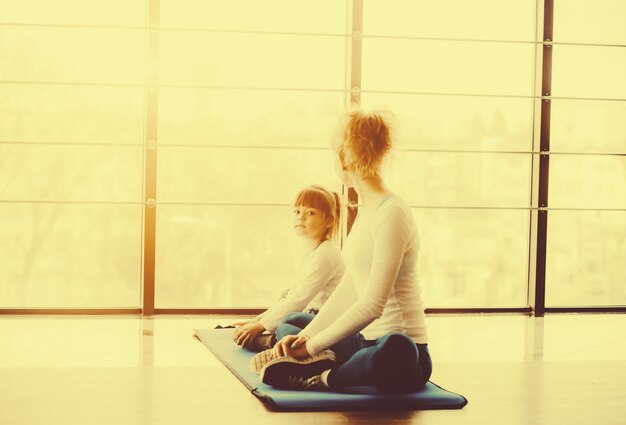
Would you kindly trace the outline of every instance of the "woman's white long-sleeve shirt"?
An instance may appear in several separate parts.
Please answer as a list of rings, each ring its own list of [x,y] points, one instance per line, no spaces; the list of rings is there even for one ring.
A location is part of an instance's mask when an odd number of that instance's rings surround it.
[[[310,354],[315,354],[350,335],[361,332],[366,339],[375,339],[390,333],[404,333],[418,343],[427,343],[428,339],[421,289],[416,273],[416,268],[419,245],[417,227],[410,208],[402,199],[394,195],[385,199],[374,212],[363,212],[358,216],[343,249],[344,258],[347,266],[343,279],[317,316],[301,333],[309,337],[307,348]]]
[[[345,270],[345,265],[341,253],[335,244],[330,241],[323,241],[316,249],[302,257],[298,262],[295,279],[285,297],[266,311],[257,317],[258,321],[269,331],[274,332],[281,319],[288,313],[313,309],[320,310],[340,281]]]

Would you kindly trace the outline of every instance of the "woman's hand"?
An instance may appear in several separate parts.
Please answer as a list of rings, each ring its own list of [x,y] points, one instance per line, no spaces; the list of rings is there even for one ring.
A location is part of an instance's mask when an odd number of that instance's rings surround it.
[[[238,326],[234,333],[234,340],[237,345],[245,347],[251,343],[251,342],[265,331],[265,329],[261,323],[257,322],[251,322],[253,323],[248,323]]]
[[[305,335],[287,335],[280,340],[274,347],[274,351],[277,356],[281,357],[286,355],[299,360],[307,359],[311,356],[306,348],[306,342],[310,339]]]

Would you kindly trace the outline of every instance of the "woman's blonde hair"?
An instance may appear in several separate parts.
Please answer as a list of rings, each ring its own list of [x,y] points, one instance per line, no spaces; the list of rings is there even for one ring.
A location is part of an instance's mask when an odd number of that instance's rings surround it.
[[[325,218],[329,221],[330,225],[322,238],[330,240],[337,236],[339,232],[339,227],[341,211],[341,202],[338,192],[330,191],[319,185],[312,185],[303,189],[297,196],[293,206],[302,206],[311,208],[315,208],[321,211]]]
[[[376,112],[366,113],[362,111],[349,111],[342,135],[342,142],[338,149],[338,153],[346,165],[351,165],[357,175],[366,178],[378,175],[383,159],[390,150],[392,145],[390,124],[382,112]]]

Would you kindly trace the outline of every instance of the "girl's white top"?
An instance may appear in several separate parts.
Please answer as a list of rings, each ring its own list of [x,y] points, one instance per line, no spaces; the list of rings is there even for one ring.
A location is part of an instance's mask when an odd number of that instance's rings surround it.
[[[313,355],[351,335],[361,332],[366,339],[375,339],[390,333],[404,333],[418,343],[428,343],[428,337],[420,284],[416,274],[416,268],[419,244],[417,227],[410,208],[401,198],[393,195],[384,200],[373,212],[361,211],[344,245],[343,252],[347,268],[342,281],[317,316],[301,333],[309,337],[306,349]]]
[[[320,309],[335,289],[340,281],[345,270],[345,265],[338,247],[331,241],[325,240],[316,249],[302,257],[298,263],[295,279],[286,296],[269,309],[257,317],[266,330],[273,332],[285,315],[292,312],[307,311],[311,309]]]

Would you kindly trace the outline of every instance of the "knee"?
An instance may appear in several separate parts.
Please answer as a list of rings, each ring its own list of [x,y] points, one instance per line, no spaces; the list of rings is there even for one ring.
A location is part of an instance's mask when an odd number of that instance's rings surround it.
[[[377,356],[378,361],[384,369],[392,370],[397,369],[410,373],[416,368],[419,355],[416,345],[410,338],[402,334],[392,334],[384,337],[380,344]]]
[[[405,355],[411,357],[415,357],[418,353],[417,348],[415,344],[412,339],[403,334],[391,334],[382,338],[385,338],[381,343],[381,351],[384,351],[392,353],[396,355]]]
[[[278,325],[290,325],[295,326],[300,328],[304,328],[315,316],[311,314],[299,312],[293,312],[295,313],[290,313],[283,317]]]
[[[375,366],[378,371],[377,378],[377,385],[382,392],[397,393],[406,392],[412,390],[418,383],[415,378],[419,373],[419,352],[414,342],[409,338],[402,334],[393,334],[385,337],[384,341],[381,341],[380,347],[375,360]]]

